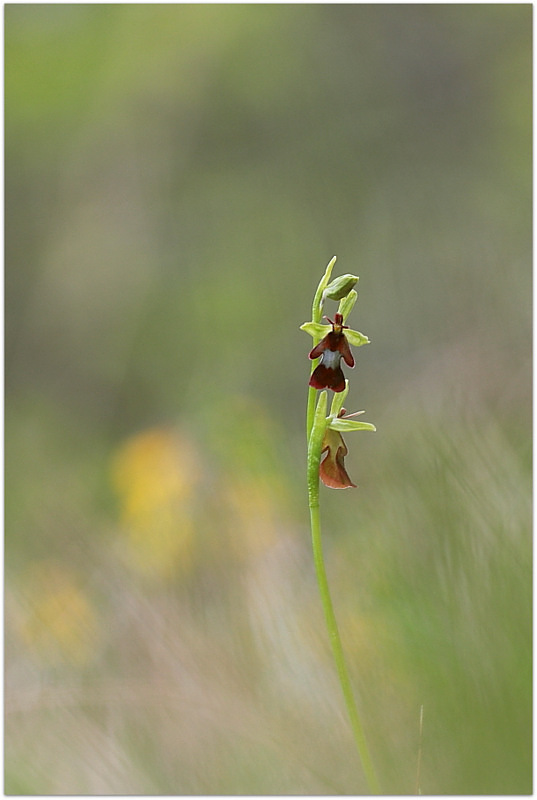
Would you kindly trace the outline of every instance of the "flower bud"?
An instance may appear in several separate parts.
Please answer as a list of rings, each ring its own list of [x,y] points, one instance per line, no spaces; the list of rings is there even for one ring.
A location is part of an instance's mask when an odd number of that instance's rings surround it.
[[[324,298],[327,298],[338,301],[347,296],[359,280],[358,277],[350,274],[345,274],[333,280],[326,288],[323,294]]]

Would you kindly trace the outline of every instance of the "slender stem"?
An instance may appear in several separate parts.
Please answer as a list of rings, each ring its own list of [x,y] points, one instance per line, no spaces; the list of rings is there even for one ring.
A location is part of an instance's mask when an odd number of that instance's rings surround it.
[[[317,578],[328,631],[331,641],[332,651],[356,744],[369,788],[372,794],[380,794],[380,788],[371,759],[352,689],[341,643],[340,637],[329,590],[322,551],[319,505],[310,507],[312,541]]]
[[[322,548],[319,496],[319,470],[322,442],[326,426],[327,393],[322,391],[316,408],[308,444],[308,487],[312,543],[316,573],[327,627],[337,671],[353,733],[369,789],[372,794],[380,794],[380,788],[372,762],[354,696],[344,655],[327,579]]]
[[[315,411],[316,391],[313,387],[309,387],[308,393],[307,410],[307,439],[309,443],[309,439],[310,441],[312,431]],[[315,365],[312,365],[312,373]]]

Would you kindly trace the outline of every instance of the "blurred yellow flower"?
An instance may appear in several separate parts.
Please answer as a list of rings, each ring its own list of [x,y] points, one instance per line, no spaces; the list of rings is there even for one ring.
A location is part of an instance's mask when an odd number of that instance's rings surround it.
[[[59,562],[47,559],[30,564],[21,576],[21,592],[22,598],[19,628],[20,637],[34,655],[51,664],[56,664],[65,662],[80,666],[90,661],[95,651],[99,627],[97,615],[78,578],[69,568]]]
[[[132,566],[141,572],[162,578],[184,573],[191,563],[194,528],[193,524],[191,502],[199,476],[199,465],[196,451],[191,443],[183,436],[172,430],[159,428],[145,431],[130,438],[120,446],[112,458],[111,471],[112,482],[120,502],[120,518],[128,543],[128,557]]]
[[[216,450],[218,462],[223,465],[220,488],[222,507],[228,511],[229,543],[235,556],[242,558],[255,557],[273,546],[280,538],[287,526],[290,502],[289,492],[287,487],[288,467],[282,452],[283,432],[264,406],[250,396],[235,395],[227,397],[219,407],[217,420],[212,433],[211,441]],[[226,425],[221,424],[222,419],[226,419]]]
[[[231,542],[236,552],[242,555],[256,555],[275,543],[279,536],[278,513],[278,499],[282,495],[275,492],[271,481],[267,478],[262,480],[257,476],[249,478],[239,476],[226,484],[225,497],[231,512],[234,532]]]

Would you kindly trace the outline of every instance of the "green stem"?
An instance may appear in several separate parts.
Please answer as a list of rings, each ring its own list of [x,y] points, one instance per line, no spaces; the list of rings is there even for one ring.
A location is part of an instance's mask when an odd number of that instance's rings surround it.
[[[312,543],[315,567],[325,618],[338,675],[357,748],[369,789],[372,794],[380,794],[380,788],[372,762],[354,696],[344,655],[327,579],[322,548],[319,495],[319,468],[322,444],[327,422],[326,417],[327,393],[322,391],[314,415],[312,428],[308,444],[308,487]]]
[[[323,293],[329,282],[336,259],[335,255],[328,264],[324,274],[317,288],[312,305],[312,322],[320,323],[322,317],[323,297]],[[316,391],[313,387],[309,387],[307,407],[307,441],[310,441],[313,425],[315,411]],[[312,361],[310,374],[312,374],[316,366],[320,362],[316,359]],[[313,342],[314,347],[320,341],[315,336]]]
[[[310,441],[312,431],[315,412],[315,404],[317,391],[313,388],[309,387],[308,393],[307,410],[307,441]],[[314,367],[312,365],[312,373]]]

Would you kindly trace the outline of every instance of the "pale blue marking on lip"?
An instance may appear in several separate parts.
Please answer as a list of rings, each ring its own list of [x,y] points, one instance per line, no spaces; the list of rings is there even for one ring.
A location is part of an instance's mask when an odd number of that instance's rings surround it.
[[[340,361],[342,356],[339,351],[334,351],[327,349],[322,352],[321,362],[324,366],[328,368],[335,369],[340,366]]]

